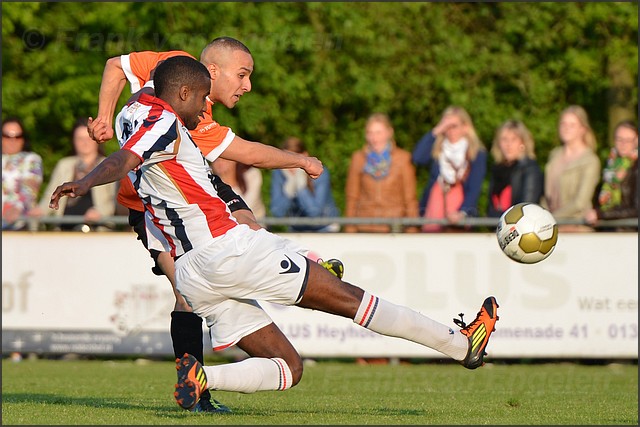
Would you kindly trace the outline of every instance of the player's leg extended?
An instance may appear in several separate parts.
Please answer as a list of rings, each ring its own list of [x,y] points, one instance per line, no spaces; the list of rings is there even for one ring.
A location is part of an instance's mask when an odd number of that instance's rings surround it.
[[[239,362],[208,366],[202,366],[192,355],[186,354],[181,358],[177,360],[177,366],[179,378],[174,395],[178,404],[186,409],[191,409],[201,394],[208,390],[219,390],[249,393],[260,391],[281,391],[292,387],[300,381],[303,368],[302,361],[298,353],[286,337],[273,322],[272,322],[241,338],[237,343],[238,347],[245,351],[250,357]],[[229,310],[223,312],[233,318],[239,313],[238,306],[234,306]],[[225,319],[220,319],[221,323],[228,324]],[[244,316],[240,316],[244,321],[248,318]]]
[[[303,367],[301,357],[290,342],[274,322],[244,337],[237,343],[238,347],[247,353],[250,357],[239,362],[205,367],[210,389],[252,393],[257,391],[276,390],[285,390],[297,384],[302,377]]]
[[[359,325],[384,335],[404,338],[425,345],[459,361],[466,367],[472,369],[482,365],[484,353],[490,335],[494,329],[495,323],[498,319],[496,298],[490,297],[486,299],[476,319],[470,325],[461,325],[464,329],[456,331],[410,308],[394,304],[370,294],[362,289],[340,280],[318,265],[310,262],[307,286],[298,306],[319,310],[349,318]]]

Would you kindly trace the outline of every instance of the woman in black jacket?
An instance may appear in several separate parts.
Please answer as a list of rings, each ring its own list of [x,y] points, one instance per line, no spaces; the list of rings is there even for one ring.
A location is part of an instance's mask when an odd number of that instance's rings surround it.
[[[507,120],[498,128],[490,150],[494,160],[494,164],[491,170],[489,185],[489,199],[487,216],[492,217],[498,217],[512,205],[523,202],[539,203],[543,193],[543,173],[535,158],[535,144],[531,133],[521,121],[513,120]]]

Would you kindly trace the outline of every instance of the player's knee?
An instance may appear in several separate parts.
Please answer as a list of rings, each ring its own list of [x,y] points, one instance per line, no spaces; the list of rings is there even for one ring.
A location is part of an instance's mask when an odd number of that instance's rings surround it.
[[[302,360],[299,355],[293,360],[287,360],[287,363],[291,372],[292,378],[292,387],[298,384],[302,378],[303,372],[303,364]]]

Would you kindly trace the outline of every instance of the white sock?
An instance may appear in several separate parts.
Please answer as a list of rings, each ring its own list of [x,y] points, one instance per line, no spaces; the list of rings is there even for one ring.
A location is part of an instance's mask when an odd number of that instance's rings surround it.
[[[239,362],[220,365],[203,366],[207,379],[209,389],[214,390],[234,391],[244,393],[253,393],[257,391],[276,390],[286,390],[292,386],[292,375],[287,363],[282,358],[264,358],[252,357]]]
[[[372,295],[365,291],[362,301],[353,321],[359,325],[383,335],[404,338],[436,350],[459,361],[466,357],[469,345],[468,338],[459,331],[455,331],[447,326],[437,322],[407,307],[397,305]]]

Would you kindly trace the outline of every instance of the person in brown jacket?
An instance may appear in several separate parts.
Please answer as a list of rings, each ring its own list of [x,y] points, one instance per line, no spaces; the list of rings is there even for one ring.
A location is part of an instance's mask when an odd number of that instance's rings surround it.
[[[387,115],[382,113],[374,113],[368,118],[365,128],[366,143],[363,148],[353,153],[346,182],[346,204],[345,217],[380,218],[418,217],[418,204],[416,190],[416,172],[411,160],[411,153],[396,146],[393,127]],[[388,232],[392,232],[391,226],[386,224],[360,224],[344,226],[344,232]],[[413,226],[406,226],[404,232],[417,232],[420,228]]]

